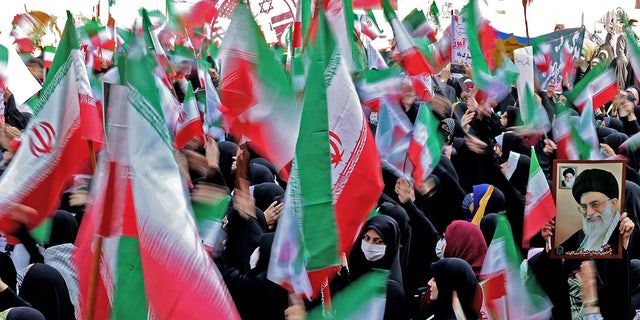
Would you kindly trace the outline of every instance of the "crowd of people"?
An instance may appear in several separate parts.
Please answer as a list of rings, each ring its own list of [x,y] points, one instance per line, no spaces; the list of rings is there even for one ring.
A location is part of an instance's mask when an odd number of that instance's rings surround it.
[[[520,116],[516,89],[494,106],[478,99],[470,65],[464,75],[453,77],[448,67],[433,76],[434,97],[428,106],[440,123],[438,132],[445,142],[441,159],[430,175],[415,189],[404,176],[383,162],[381,169],[384,185],[375,214],[366,221],[350,253],[345,251],[325,294],[335,295],[374,268],[389,270],[384,319],[459,319],[461,313],[467,319],[488,318],[481,284],[485,279],[481,271],[498,222],[504,216],[510,225],[515,243],[521,245],[531,152],[535,154],[549,185],[553,184],[553,165],[557,147],[551,130],[543,136],[524,135],[512,130]],[[550,220],[530,242],[531,248],[519,248],[525,258],[523,276],[536,279],[552,304],[547,319],[632,319],[640,304],[640,255],[638,215],[640,211],[640,153],[618,147],[630,137],[639,132],[640,96],[633,71],[623,49],[613,52],[611,44],[604,44],[595,56],[584,53],[577,65],[576,84],[598,63],[611,65],[618,70],[620,93],[613,101],[597,108],[593,121],[598,123],[597,131],[603,157],[626,157],[626,181],[619,181],[609,172],[597,169],[578,172],[570,168],[562,171],[556,181],[571,190],[583,222],[582,228],[561,245],[565,251],[598,250],[608,246],[617,251],[620,245],[622,259],[559,259],[552,257],[554,248],[551,243],[555,230],[555,220]],[[302,319],[311,308],[324,308],[328,318],[335,316],[323,298],[309,299],[293,294],[267,278],[274,233],[283,210],[287,183],[279,178],[276,168],[248,146],[247,154],[234,136],[228,133],[223,141],[194,139],[175,153],[194,200],[232,194],[233,200],[225,215],[223,247],[211,253],[242,319]],[[0,319],[74,319],[79,295],[77,275],[70,263],[76,237],[89,196],[88,186],[76,184],[61,196],[59,210],[53,215],[51,233],[47,243],[38,243],[24,227],[6,236],[7,242],[0,258]],[[2,169],[10,164],[17,147],[14,141],[27,126],[30,114],[19,111],[9,87],[4,89],[4,118],[0,142],[3,152]],[[405,81],[398,89],[398,104],[413,125],[422,105],[411,83]],[[537,96],[551,123],[554,119],[554,106],[565,99],[551,88],[536,88]],[[200,88],[196,73],[175,79],[174,87],[179,100],[183,99],[186,80]],[[42,82],[42,62],[34,58],[28,63],[34,75]],[[376,114],[366,109],[372,131],[376,130]],[[210,73],[215,83],[221,82],[214,67]],[[575,117],[579,117],[578,109],[565,102]],[[18,215],[30,209],[17,206]]]

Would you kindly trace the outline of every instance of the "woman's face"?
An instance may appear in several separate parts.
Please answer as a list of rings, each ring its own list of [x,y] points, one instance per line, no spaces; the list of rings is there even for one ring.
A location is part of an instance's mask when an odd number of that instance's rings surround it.
[[[365,233],[363,237],[363,241],[369,244],[378,245],[383,245],[385,244],[383,240],[379,234],[375,231],[375,230],[371,229]]]
[[[507,125],[508,120],[507,115],[507,113],[505,112],[501,115],[500,120],[500,124],[501,122],[502,126],[506,127]]]
[[[428,285],[430,288],[430,300],[434,301],[437,300],[438,296],[438,290],[435,278],[432,277],[428,283]]]

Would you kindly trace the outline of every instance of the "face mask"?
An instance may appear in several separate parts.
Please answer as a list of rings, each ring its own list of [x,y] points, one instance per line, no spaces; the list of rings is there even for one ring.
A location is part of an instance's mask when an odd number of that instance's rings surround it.
[[[386,245],[382,245],[368,244],[367,242],[363,241],[362,242],[361,248],[364,254],[365,258],[369,261],[374,262],[384,257],[386,249]]]
[[[443,259],[444,257],[444,247],[446,243],[446,242],[445,238],[441,238],[437,243],[435,249],[436,254],[439,259]]]
[[[249,263],[250,267],[250,269],[254,269],[256,267],[259,260],[260,252],[259,253],[259,248],[260,247],[256,248],[252,254],[251,254]]]

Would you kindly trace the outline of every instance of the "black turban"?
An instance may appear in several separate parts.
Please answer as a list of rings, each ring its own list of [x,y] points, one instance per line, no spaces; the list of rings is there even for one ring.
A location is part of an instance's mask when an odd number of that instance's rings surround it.
[[[611,199],[619,197],[619,188],[617,180],[612,173],[601,169],[588,169],[581,172],[576,178],[572,190],[574,199],[579,203],[582,195],[587,192],[598,192],[602,193]]]
[[[570,174],[575,175],[575,170],[572,168],[568,168],[564,170],[562,174],[563,174],[563,176],[569,173],[572,173]]]

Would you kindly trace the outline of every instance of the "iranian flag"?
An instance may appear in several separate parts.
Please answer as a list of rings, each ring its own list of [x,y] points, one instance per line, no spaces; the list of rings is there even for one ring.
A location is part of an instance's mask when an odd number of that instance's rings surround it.
[[[402,75],[402,70],[397,66],[393,66],[389,68],[380,70],[369,70],[364,73],[363,79],[356,83],[357,92],[363,106],[364,107],[368,108],[374,112],[378,112],[385,96],[389,95],[393,96],[399,100],[398,90],[401,86],[403,78]]]
[[[636,133],[623,142],[619,147],[619,151],[628,150],[632,152],[633,152],[639,149],[640,149],[640,134]]]
[[[476,87],[485,93],[481,95],[476,95],[476,99],[479,103],[483,102],[481,97],[492,95],[491,89],[493,84],[497,80],[492,76],[491,71],[493,68],[493,50],[497,37],[494,29],[489,26],[487,21],[482,17],[477,0],[470,0],[468,4],[463,8],[460,14],[465,21],[470,52],[472,60],[473,78]]]
[[[318,27],[306,85],[302,118],[288,186],[286,191],[284,211],[276,231],[267,277],[274,282],[310,297],[317,295],[326,276],[332,278],[337,270],[340,254],[350,251],[361,227],[375,205],[383,187],[380,171],[380,162],[374,141],[362,112],[359,101],[345,62],[340,55],[334,39],[324,19],[324,11],[318,11]]]
[[[573,87],[573,89],[565,93],[565,95],[582,113],[585,106],[589,100],[592,100],[592,108],[598,108],[611,100],[618,94],[617,79],[615,70],[606,65],[601,63],[590,70],[581,81]]]
[[[627,41],[628,47],[627,53],[630,66],[631,65],[635,75],[636,84],[640,84],[640,48],[636,39],[635,34],[631,28],[631,26],[625,27],[625,33]]]
[[[168,26],[172,29],[182,33],[195,28],[201,28],[206,23],[210,23],[215,19],[218,14],[218,10],[216,8],[216,2],[204,0],[166,0],[167,15],[168,21]]]
[[[549,319],[551,315],[552,304],[535,279],[534,275],[523,274],[521,267],[523,260],[514,241],[511,228],[505,216],[499,215],[495,232],[486,254],[480,276],[490,283],[489,294],[484,295],[485,314],[489,315],[491,319]],[[485,293],[487,288],[485,284]]]
[[[40,84],[30,72],[19,55],[15,50],[13,45],[7,41],[0,40],[0,88],[8,87],[12,92],[17,106],[20,106],[37,93],[42,87]]]
[[[55,55],[56,47],[52,46],[45,46],[43,49],[43,64],[46,69],[51,68],[52,63]]]
[[[154,74],[161,79],[167,88],[172,89],[172,83],[169,79],[175,76],[175,72],[172,67],[170,62],[158,38],[150,19],[149,14],[146,9],[142,8],[142,32],[146,45],[151,51],[158,65],[154,69]]]
[[[377,269],[373,269],[369,273],[365,274],[332,298],[332,314],[335,319],[355,319],[382,320],[384,317],[386,303],[387,281],[389,274],[389,270]],[[327,318],[322,307],[317,307],[311,310],[307,317],[310,320],[322,320]]]
[[[374,15],[371,9],[367,9],[365,13],[361,15],[359,20],[361,28],[361,32],[372,40],[383,36],[382,31],[378,25]]]
[[[414,188],[419,188],[420,184],[430,175],[440,160],[442,154],[441,150],[443,145],[443,137],[438,131],[439,122],[435,117],[429,107],[423,103],[420,107],[414,124],[408,151],[409,159],[413,165],[413,169],[411,174],[414,184]]]
[[[288,166],[293,158],[301,114],[301,109],[296,100],[295,94],[284,72],[266,43],[246,4],[239,4],[234,15],[219,52],[221,63],[221,95],[222,105],[220,109],[224,118],[225,129],[241,139],[249,140],[250,147],[271,162],[278,168],[280,176],[286,178],[288,174]]]
[[[354,41],[354,14],[351,0],[324,0],[326,7],[326,17],[333,33],[337,38],[336,40],[340,49],[340,52],[348,66],[350,72],[355,72],[363,70],[365,67],[365,62],[359,55],[358,50]]]
[[[80,298],[77,318],[114,319],[202,319],[208,318],[240,319],[220,275],[201,242],[188,196],[182,185],[178,166],[175,160],[170,133],[166,128],[156,84],[148,80],[153,72],[145,61],[143,50],[136,38],[130,47],[128,60],[119,64],[124,70],[126,86],[112,85],[109,90],[108,107],[113,112],[109,112],[109,140],[114,142],[101,159],[100,170],[92,190],[92,201],[89,206],[76,243],[78,247],[73,259],[78,271]],[[88,309],[92,264],[96,241],[102,242],[95,297],[94,313],[89,316]]]
[[[223,220],[231,200],[231,196],[224,194],[218,194],[212,197],[199,199],[193,199],[192,204],[198,230],[204,246],[210,254],[215,248],[219,249],[219,245],[222,245],[223,224]]]
[[[423,101],[430,102],[432,98],[432,93],[429,84],[430,77],[434,72],[424,56],[417,47],[410,35],[398,18],[395,12],[390,5],[388,0],[383,0],[383,5],[385,17],[392,27],[396,42],[396,49],[399,53],[400,63],[407,73],[411,78],[413,85],[418,96]]]
[[[411,35],[411,37],[416,38],[421,38],[425,37],[432,41],[432,42],[436,42],[436,31],[432,28],[427,19],[423,11],[414,8],[402,21],[406,29]]]
[[[191,82],[187,81],[187,88],[182,106],[176,126],[174,144],[177,149],[181,149],[185,144],[195,137],[202,137],[204,133],[202,124],[200,117],[196,100]]]
[[[399,101],[395,99],[391,100],[385,99],[385,103],[382,104],[378,117],[378,123],[375,135],[376,145],[382,161],[387,164],[402,176],[411,176],[413,165],[409,159],[408,151],[410,144],[412,131],[414,127],[398,102],[393,104],[391,101]]]
[[[219,141],[223,141],[225,137],[225,133],[222,129],[222,115],[219,109],[221,102],[216,89],[208,72],[209,65],[207,61],[202,60],[198,60],[198,74],[201,87],[205,88],[206,91],[197,93],[197,98],[200,97],[199,101],[199,105],[202,106],[201,117],[205,134],[218,140]]]
[[[375,69],[379,70],[388,68],[387,64],[380,53],[373,45],[371,40],[365,37],[368,65],[368,69]]]
[[[556,158],[560,160],[578,160],[580,159],[578,147],[573,137],[572,131],[574,131],[570,113],[566,110],[558,112],[552,126],[554,139],[557,146],[556,154]]]
[[[585,107],[582,112],[578,124],[572,128],[573,139],[576,143],[580,160],[600,160],[604,157],[600,152],[599,142],[596,130],[593,108],[591,106],[591,100],[588,100]]]
[[[539,232],[543,226],[555,216],[556,208],[547,180],[538,162],[534,147],[531,147],[531,157],[527,189],[525,211],[524,210],[523,248],[529,248],[529,240]]]
[[[96,131],[102,134],[101,122],[83,116],[91,114],[90,110],[82,110],[95,106],[78,46],[77,36],[71,20],[71,13],[67,12],[68,20],[53,64],[37,102],[33,107],[34,115],[22,135],[21,145],[9,166],[0,178],[0,229],[8,233],[17,226],[9,216],[15,204],[21,204],[35,209],[38,214],[26,222],[28,228],[33,228],[54,212],[57,207],[66,184],[73,174],[87,171],[89,156],[88,144],[83,139],[88,131],[82,129],[87,125],[97,125]]]

